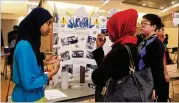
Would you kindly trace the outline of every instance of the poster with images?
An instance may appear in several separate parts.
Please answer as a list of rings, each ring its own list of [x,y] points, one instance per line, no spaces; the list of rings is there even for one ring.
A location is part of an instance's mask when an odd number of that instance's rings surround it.
[[[93,17],[79,16],[75,15],[73,16],[61,15],[57,15],[56,13],[56,16],[61,16],[55,18],[58,19],[54,22],[53,29],[53,46],[53,54],[55,55],[59,55],[61,58],[61,69],[52,79],[56,82],[60,82],[61,76],[61,71],[63,70],[68,71],[68,80],[71,81],[76,81],[80,80],[80,68],[84,67],[86,71],[85,76],[86,80],[90,80],[92,71],[97,68],[97,65],[95,61],[93,56],[92,51],[96,49],[96,42],[97,36],[101,31],[101,19],[97,17]]]

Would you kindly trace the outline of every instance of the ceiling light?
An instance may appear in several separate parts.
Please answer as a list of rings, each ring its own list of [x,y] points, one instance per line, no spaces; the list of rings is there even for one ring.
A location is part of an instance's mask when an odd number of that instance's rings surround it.
[[[173,6],[174,9],[176,7],[179,6],[179,3],[178,3],[174,5]]]
[[[159,14],[167,11],[173,8],[175,8],[179,6],[179,3],[177,3],[173,5],[162,10]]]
[[[173,5],[175,2],[172,2]]]
[[[143,4],[143,6],[146,6],[146,4]]]
[[[163,7],[160,8],[163,9]]]
[[[162,12],[164,12],[168,11],[168,7],[167,9],[162,10]]]

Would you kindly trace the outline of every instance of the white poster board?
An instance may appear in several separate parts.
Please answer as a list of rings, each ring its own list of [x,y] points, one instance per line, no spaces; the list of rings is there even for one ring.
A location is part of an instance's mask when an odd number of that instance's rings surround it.
[[[62,59],[61,64],[61,69],[65,69],[64,68],[68,69],[69,82],[70,81],[75,81],[80,79],[80,67],[82,66],[86,68],[85,78],[86,80],[90,80],[92,71],[97,68],[97,66],[92,54],[92,50],[96,49],[96,40],[97,34],[101,33],[100,32],[100,29],[98,21],[98,18],[92,18],[94,17],[89,18],[85,13],[86,16],[82,16],[79,12],[83,11],[84,14],[84,9],[85,8],[81,8],[74,14],[77,14],[71,17],[70,17],[66,15],[62,16],[56,13],[54,13],[55,17],[53,29],[53,54],[61,56]],[[59,70],[59,71],[53,78],[54,84],[61,81],[61,70]]]
[[[68,80],[71,81],[79,81],[80,79],[80,66],[85,67],[85,80],[91,80],[91,75],[94,69],[98,68],[97,67],[96,61],[95,61],[93,56],[92,53],[96,48],[96,40],[97,34],[101,33],[101,29],[106,29],[107,18],[105,17],[101,18],[96,16],[90,18],[83,7],[77,10],[74,15],[70,16],[66,15],[59,15],[56,8],[54,10],[54,15],[53,36],[53,54],[61,56],[62,61],[61,62],[61,68],[55,76],[53,76],[53,81],[55,86],[58,82],[61,82],[61,70],[64,69],[68,69],[68,76],[69,76]],[[106,51],[111,49],[107,49],[111,46],[110,40],[108,39],[107,39],[107,42],[103,49]]]

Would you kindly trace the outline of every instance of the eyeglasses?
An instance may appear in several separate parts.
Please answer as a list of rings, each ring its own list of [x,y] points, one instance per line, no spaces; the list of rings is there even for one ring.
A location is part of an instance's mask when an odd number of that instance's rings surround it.
[[[146,25],[150,25],[150,23],[142,22],[144,23],[139,23],[140,26],[145,27]]]

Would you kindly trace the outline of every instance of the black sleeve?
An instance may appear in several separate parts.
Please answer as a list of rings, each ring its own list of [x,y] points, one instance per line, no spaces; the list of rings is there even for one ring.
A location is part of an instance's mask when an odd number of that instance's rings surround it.
[[[2,28],[1,30],[1,47],[4,47],[4,41],[2,32]]]
[[[93,71],[92,76],[92,80],[94,84],[99,86],[100,85],[104,85],[107,80],[111,77],[112,77],[113,71],[117,67],[115,61],[117,61],[118,56],[119,58],[118,54],[120,54],[112,51],[111,51],[104,59],[102,63],[98,66],[98,68]]]
[[[102,47],[101,47],[99,48],[98,48],[92,52],[95,60],[98,66],[100,65],[102,60],[103,60],[104,56],[104,52]]]
[[[164,47],[162,43],[162,42],[157,39],[158,40],[156,40],[147,47],[146,50],[147,53],[149,58],[148,57],[149,63],[149,67],[151,67],[152,71],[153,78],[154,82],[154,88],[155,90],[162,81],[164,77],[163,78],[164,68],[163,60],[164,54]]]

